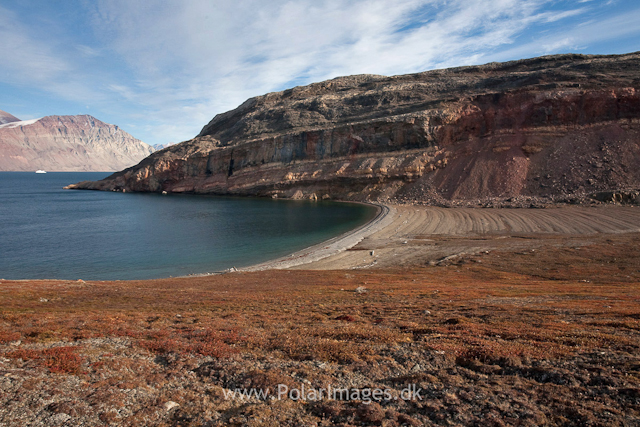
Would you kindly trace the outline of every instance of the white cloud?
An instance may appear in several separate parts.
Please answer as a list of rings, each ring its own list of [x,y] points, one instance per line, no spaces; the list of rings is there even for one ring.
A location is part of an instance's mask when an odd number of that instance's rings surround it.
[[[249,97],[297,84],[304,84],[342,75],[369,73],[392,75],[437,68],[529,56],[567,49],[575,49],[600,39],[637,32],[640,11],[582,26],[568,26],[559,33],[539,34],[531,42],[518,39],[532,26],[554,25],[584,15],[595,6],[584,0],[567,1],[561,10],[550,11],[547,6],[558,4],[550,0],[290,0],[259,1],[255,0],[170,0],[159,2],[124,0],[100,0],[83,4],[98,43],[90,45],[79,39],[74,44],[77,60],[43,40],[32,37],[27,26],[0,8],[0,71],[17,82],[32,81],[55,92],[75,99],[84,96],[91,98],[93,111],[106,111],[114,115],[125,108],[127,121],[135,122],[149,143],[183,140],[194,136],[214,115],[235,107]],[[81,61],[94,61],[104,66],[86,70]],[[71,73],[75,79],[62,78]]]
[[[34,36],[33,28],[21,22],[18,16],[11,11],[0,6],[0,70],[0,83],[35,88],[52,93],[63,99],[85,102],[87,99],[98,100],[102,98],[101,94],[95,90],[91,84],[87,84],[87,78],[83,74],[81,66],[69,52],[62,51],[53,40]],[[90,48],[77,45],[75,51],[81,51],[85,57],[90,52]]]
[[[0,6],[0,59],[0,69],[2,73],[2,80],[6,82],[24,83],[31,82],[49,82],[57,78],[62,74],[67,72],[72,68],[69,64],[57,57],[50,47],[31,38],[29,34],[29,28],[21,24],[15,14]]]
[[[342,75],[366,73],[393,74],[420,71],[438,66],[459,65],[469,58],[477,58],[479,52],[509,43],[528,24],[553,20],[551,15],[539,12],[541,0],[479,0],[474,2],[427,0],[383,0],[351,1],[347,0],[258,2],[250,1],[173,1],[160,8],[124,0],[101,0],[94,12],[94,23],[99,34],[135,71],[139,81],[136,85],[118,89],[118,93],[155,111],[159,120],[185,123],[183,129],[176,128],[172,138],[178,139],[193,135],[194,123],[197,118],[198,130],[215,114],[235,107],[247,98],[290,85],[307,83]],[[576,15],[580,11],[567,11],[566,16]]]
[[[549,35],[542,36],[533,42],[524,44],[487,56],[491,61],[499,61],[511,58],[517,58],[550,54],[554,53],[561,49],[566,49],[577,52],[594,43],[618,40],[631,36],[640,34],[640,28],[637,24],[640,20],[640,9],[602,20],[590,20],[575,26],[566,28]]]
[[[100,55],[100,52],[96,49],[92,48],[92,47],[80,44],[77,44],[75,47],[78,52],[79,52],[86,57],[95,57]]]

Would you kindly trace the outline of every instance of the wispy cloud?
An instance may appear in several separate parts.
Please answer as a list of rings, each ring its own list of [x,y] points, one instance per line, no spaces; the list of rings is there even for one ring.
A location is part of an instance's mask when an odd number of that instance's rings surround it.
[[[0,69],[2,73],[2,78],[5,82],[26,83],[32,82],[37,83],[47,83],[57,79],[64,73],[69,72],[72,66],[59,58],[47,44],[39,43],[30,36],[29,28],[21,23],[16,14],[0,6],[0,59]]]
[[[343,75],[366,73],[393,75],[430,69],[576,49],[603,38],[640,32],[636,24],[640,10],[582,26],[576,24],[596,7],[593,1],[576,0],[563,2],[563,7],[550,0],[310,0],[264,2],[255,0],[169,0],[161,3],[126,0],[101,0],[83,3],[88,27],[97,42],[90,44],[78,39],[74,45],[76,56],[61,54],[60,49],[31,35],[28,27],[17,17],[0,12],[0,38],[12,42],[0,45],[0,57],[12,59],[13,66],[0,61],[0,79],[22,81],[31,80],[42,86],[54,82],[58,94],[67,91],[75,96],[89,93],[100,102],[102,110],[113,115],[126,110],[124,123],[132,122],[150,143],[184,140],[193,136],[216,114],[237,106],[250,96]],[[80,77],[71,82],[60,78],[70,73]],[[539,31],[532,37],[522,38],[533,27]],[[84,67],[80,57],[94,64],[93,68]],[[547,26],[557,26],[546,34]],[[24,67],[30,71],[19,74]]]
[[[79,44],[78,43],[75,47],[78,52],[86,57],[95,57],[100,55],[100,54],[99,50],[93,48],[85,45]]]
[[[17,14],[0,6],[0,82],[21,87],[40,90],[51,93],[62,99],[84,102],[88,99],[97,100],[102,99],[101,93],[94,88],[89,82],[94,76],[88,76],[83,70],[77,54],[79,50],[83,56],[95,56],[95,50],[78,44],[72,54],[69,50],[61,49],[56,40],[36,36],[33,28],[21,21]]]
[[[632,36],[638,36],[640,32],[636,22],[640,22],[640,8],[617,16],[602,20],[590,20],[571,27],[561,29],[552,34],[542,35],[534,41],[509,48],[488,56],[492,60],[504,60],[512,58],[550,54],[560,51],[571,51],[578,52],[595,43],[619,40]],[[636,47],[640,48],[640,41]]]

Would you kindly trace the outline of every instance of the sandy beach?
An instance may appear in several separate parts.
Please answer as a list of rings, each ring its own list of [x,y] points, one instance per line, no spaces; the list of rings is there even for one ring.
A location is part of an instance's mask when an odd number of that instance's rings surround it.
[[[599,206],[595,207],[565,206],[542,209],[456,208],[399,205],[376,205],[380,209],[378,214],[372,221],[353,231],[320,244],[273,261],[242,269],[244,271],[258,271],[270,269],[309,269],[313,270],[385,268],[414,265],[434,265],[449,262],[461,257],[483,253],[494,250],[534,250],[544,245],[563,246],[579,246],[596,243],[607,236],[623,233],[640,233],[640,209],[626,206]]]

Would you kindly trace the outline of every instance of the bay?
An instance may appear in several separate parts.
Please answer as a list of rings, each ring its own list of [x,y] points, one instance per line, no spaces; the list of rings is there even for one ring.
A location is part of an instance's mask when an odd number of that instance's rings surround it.
[[[108,173],[63,172],[42,174],[19,172],[0,172],[0,278],[11,279],[118,280],[150,279],[220,271],[232,267],[239,268],[283,256],[341,234],[370,220],[375,214],[375,208],[357,204],[192,195],[170,195],[64,190],[63,186],[84,180],[96,180],[106,177]]]

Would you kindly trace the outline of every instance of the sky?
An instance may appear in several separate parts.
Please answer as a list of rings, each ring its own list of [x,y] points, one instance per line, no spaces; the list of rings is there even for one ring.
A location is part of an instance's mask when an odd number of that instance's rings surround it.
[[[640,3],[636,0],[304,0],[293,1],[215,0],[19,0],[0,0],[0,108],[24,120],[50,115],[89,114],[105,122],[115,124],[148,144],[174,143],[193,138],[217,114],[233,109],[250,97],[345,75],[360,74],[396,75],[449,67],[519,59],[557,53],[614,54],[640,51]]]

